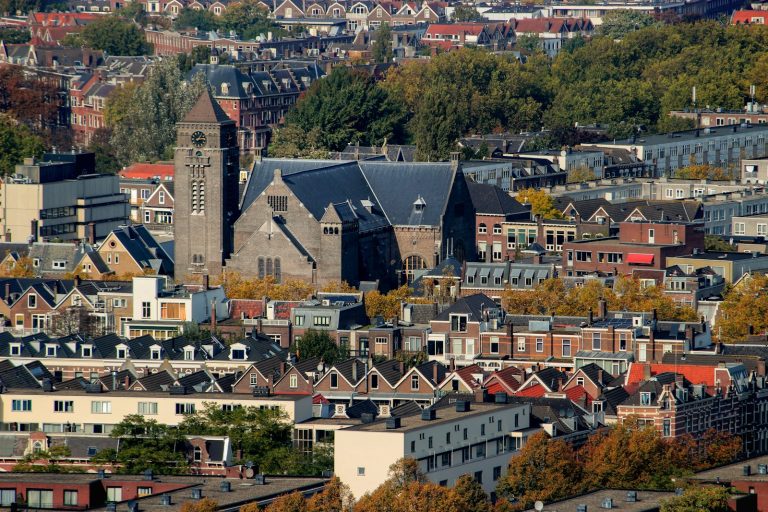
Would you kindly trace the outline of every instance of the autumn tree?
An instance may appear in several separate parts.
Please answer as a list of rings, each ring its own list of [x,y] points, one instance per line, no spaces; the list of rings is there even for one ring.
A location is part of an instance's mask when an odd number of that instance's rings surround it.
[[[702,180],[708,179],[715,181],[727,181],[733,179],[729,172],[721,167],[717,167],[707,164],[695,164],[680,168],[674,172],[674,177],[679,179]]]
[[[15,122],[25,126],[33,133],[40,136],[47,136],[48,131],[57,123],[60,100],[57,88],[48,82],[26,75],[22,67],[13,65],[5,65],[0,70],[0,112],[4,112]]]
[[[567,178],[567,183],[579,183],[587,181],[595,180],[596,178],[595,172],[587,166],[581,166],[571,171],[568,171]]]
[[[728,342],[735,342],[744,339],[749,333],[752,328],[753,332],[762,333],[768,331],[768,276],[759,273],[755,273],[747,276],[727,291],[721,304],[717,330],[721,341]]]
[[[718,252],[737,252],[737,247],[724,240],[721,236],[715,235],[705,235],[704,245],[705,243],[705,251]]]
[[[307,504],[306,500],[301,492],[296,491],[292,493],[283,495],[279,497],[265,508],[264,512],[307,512]]]
[[[180,512],[216,512],[218,509],[218,502],[211,498],[204,498],[197,501],[187,501],[182,504],[180,508]]]
[[[102,334],[101,323],[100,319],[83,306],[73,306],[66,308],[62,308],[53,315],[51,319],[50,333],[59,336],[67,336],[75,334],[80,334],[90,337],[96,337]]]
[[[488,512],[489,506],[489,499],[482,486],[473,476],[466,474],[458,478],[452,490],[453,491],[455,503],[460,511],[465,512]]]
[[[378,63],[384,63],[391,62],[393,57],[392,44],[392,31],[388,23],[384,23],[374,32],[375,40],[371,49],[373,60]]]
[[[343,280],[334,280],[328,282],[324,284],[320,290],[321,292],[334,293],[354,293],[358,291],[355,287]]]
[[[227,7],[224,13],[219,17],[217,25],[222,29],[228,31],[233,31],[244,40],[253,39],[261,35],[267,36],[270,31],[275,35],[280,35],[285,32],[269,18],[269,11],[264,8],[262,4],[255,0],[242,0]]]
[[[338,477],[334,477],[326,483],[323,491],[311,497],[307,502],[306,512],[352,512],[355,500],[348,486],[341,481]]]
[[[511,501],[518,501],[522,507],[528,508],[537,500],[549,502],[568,497],[578,493],[583,489],[582,478],[582,467],[570,445],[561,440],[551,439],[542,431],[530,437],[518,454],[511,458],[507,474],[500,479],[497,485],[497,495]]]
[[[516,199],[523,204],[527,204],[531,206],[531,214],[540,216],[544,219],[557,219],[562,218],[562,213],[555,207],[554,198],[542,189],[537,189],[529,188],[517,192]]]
[[[364,495],[358,502],[354,508],[355,512],[389,512],[395,510],[416,510],[430,512],[461,512],[455,501],[455,495],[450,489],[430,483],[419,467],[419,463],[415,459],[403,458],[391,465],[389,469],[389,478],[375,490],[371,493]]]
[[[413,293],[413,290],[406,285],[404,285],[385,294],[375,290],[367,293],[364,297],[366,313],[370,319],[379,316],[385,319],[390,319],[396,317],[400,314],[401,303],[406,301]]]
[[[36,274],[32,259],[27,256],[22,256],[17,261],[13,262],[10,261],[0,266],[0,277],[11,277],[15,278],[34,277],[37,275]]]
[[[228,298],[249,299],[261,299],[265,297],[275,300],[303,300],[311,297],[315,290],[314,286],[310,283],[295,279],[290,279],[278,283],[273,276],[268,276],[262,279],[255,278],[249,279],[236,272],[228,272],[222,284]]]
[[[710,485],[704,485],[700,486],[691,486],[684,490],[682,495],[663,500],[661,503],[660,512],[727,512],[730,508],[728,503],[730,496],[729,488],[725,487]]]

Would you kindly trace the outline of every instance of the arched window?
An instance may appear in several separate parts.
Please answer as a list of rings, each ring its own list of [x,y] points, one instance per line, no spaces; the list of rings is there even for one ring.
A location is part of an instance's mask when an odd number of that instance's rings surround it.
[[[275,258],[274,261],[274,276],[276,284],[281,282],[281,265],[280,258]]]
[[[35,441],[33,444],[33,453],[37,454],[43,451],[42,443],[39,441]]]
[[[481,234],[486,234],[487,232],[487,227],[485,223],[480,223],[478,226],[478,233]]]
[[[263,257],[259,257],[258,260],[258,278],[262,280],[265,276],[265,262]]]
[[[493,233],[494,235],[498,235],[502,234],[502,228],[500,224],[494,224],[493,227]]]
[[[267,258],[266,261],[266,275],[269,276],[273,276],[273,262],[272,258]]]
[[[406,258],[403,269],[408,283],[412,283],[414,279],[414,272],[420,270],[426,269],[426,264],[423,258],[417,255],[413,255]]]

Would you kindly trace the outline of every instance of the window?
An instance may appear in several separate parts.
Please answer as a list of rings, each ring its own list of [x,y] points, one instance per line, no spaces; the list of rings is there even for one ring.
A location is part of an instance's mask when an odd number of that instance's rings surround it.
[[[126,349],[124,348],[117,348],[116,351],[116,358],[121,359],[125,359],[126,357]]]
[[[175,413],[178,415],[194,414],[196,409],[195,404],[193,403],[175,403]]]
[[[671,420],[668,418],[664,418],[663,423],[663,437],[670,437],[671,435]]]
[[[6,507],[10,507],[16,500],[16,493],[15,489],[0,489],[0,506]]]
[[[138,414],[145,415],[158,415],[158,402],[138,402]]]
[[[151,487],[138,487],[138,491],[137,493],[139,497],[149,496],[153,494],[153,491]]]
[[[416,391],[420,390],[419,389],[419,376],[417,375],[412,375],[411,378],[411,390]]]
[[[433,449],[433,438],[434,437],[430,436],[428,438],[428,447],[429,449]]]
[[[151,211],[147,210],[145,210],[144,213],[144,223],[148,223],[147,224],[151,223]]]
[[[491,337],[490,340],[490,353],[493,354],[498,354],[499,352],[499,338],[497,337]]]
[[[74,401],[56,400],[54,402],[54,412],[74,412]]]
[[[27,505],[31,508],[53,508],[53,490],[47,490],[27,489]]]
[[[333,389],[338,388],[338,373],[334,372],[330,374],[330,387]]]
[[[107,401],[92,401],[91,404],[92,413],[97,414],[111,414],[111,402]]]
[[[540,352],[539,353],[544,351],[544,342],[543,338],[536,338],[536,352]]]
[[[66,506],[74,506],[78,505],[78,491],[74,490],[64,490],[64,499],[63,504]]]
[[[493,468],[493,481],[498,481],[501,476],[502,468],[501,466],[497,466]]]
[[[379,385],[378,376],[377,374],[371,374],[370,383],[371,390],[372,389],[378,389]]]
[[[526,350],[526,338],[524,337],[519,337],[517,343],[517,348],[518,352],[525,352]]]
[[[365,476],[365,467],[358,467],[357,470],[357,475],[360,476]]]
[[[743,222],[735,222],[734,225],[734,234],[738,235],[742,235],[745,234],[745,223]]]
[[[35,294],[30,294],[28,297],[28,308],[36,308],[37,306],[37,295]]]
[[[450,315],[451,325],[451,331],[458,332],[467,332],[467,316],[463,315]]]
[[[316,326],[330,326],[331,321],[331,317],[329,316],[314,316],[313,319],[313,325]]]
[[[298,377],[296,374],[292,374],[289,378],[289,387],[293,389],[297,388],[298,386]]]
[[[151,314],[151,303],[149,302],[142,302],[142,319],[146,319],[150,318]]]
[[[152,348],[151,351],[151,359],[153,360],[157,360],[161,359],[161,349],[159,348]]]
[[[245,360],[246,358],[246,353],[245,349],[231,349],[231,359],[234,360]]]
[[[62,270],[66,269],[66,261],[64,260],[54,260],[52,263],[52,268],[58,270]]]
[[[304,324],[304,319],[305,319],[304,315],[297,315],[295,316],[294,317],[294,325],[297,326],[303,326]]]
[[[570,357],[571,355],[571,340],[569,339],[563,339],[562,342],[562,357]]]
[[[107,502],[119,502],[123,501],[122,498],[122,487],[107,487]]]
[[[592,333],[592,350],[596,351],[600,351],[601,349],[601,333],[597,332],[593,332],[595,333]]]
[[[184,304],[178,303],[161,303],[161,319],[182,320],[186,320],[186,309]]]
[[[487,227],[485,223],[480,223],[478,227],[478,233],[481,234],[486,234],[487,232]]]
[[[161,190],[158,193],[158,203],[161,204],[165,204],[165,192]]]
[[[92,347],[90,346],[83,346],[81,349],[81,354],[83,358],[91,358],[92,356]]]
[[[415,275],[416,271],[423,270],[427,268],[426,263],[422,257],[416,255],[407,257],[404,263],[404,271],[406,279],[409,284],[413,282]]]
[[[267,197],[268,204],[274,212],[287,212],[288,206],[287,202],[289,197],[285,196],[276,196],[272,195]]]
[[[494,224],[493,229],[493,234],[496,235],[500,235],[502,234],[502,230],[501,225],[497,224]]]
[[[651,405],[651,393],[649,392],[641,392],[640,395],[640,401],[641,405]]]
[[[386,337],[376,337],[375,340],[375,344],[380,345],[386,345],[388,342],[388,338]]]
[[[57,347],[54,345],[46,345],[46,357],[55,357],[56,355]],[[41,323],[40,320],[39,315],[33,315],[33,328],[38,327],[36,328],[41,328],[44,326],[44,322]]]
[[[32,410],[31,400],[25,399],[13,399],[12,402],[12,411],[20,411],[27,412]]]

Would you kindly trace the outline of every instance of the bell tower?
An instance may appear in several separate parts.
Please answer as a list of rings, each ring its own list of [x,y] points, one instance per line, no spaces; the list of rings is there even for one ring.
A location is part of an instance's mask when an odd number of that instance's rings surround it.
[[[225,260],[233,251],[233,225],[239,214],[238,195],[239,154],[236,125],[207,90],[182,121],[177,124],[177,144],[174,161],[175,165],[174,189],[175,195],[174,229],[175,249],[175,279],[180,282],[194,274],[220,274]]]

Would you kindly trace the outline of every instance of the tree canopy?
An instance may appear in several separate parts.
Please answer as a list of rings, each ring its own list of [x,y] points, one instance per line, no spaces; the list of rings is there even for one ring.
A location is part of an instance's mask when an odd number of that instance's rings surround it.
[[[20,164],[25,157],[37,156],[41,156],[45,149],[44,143],[42,139],[34,134],[26,126],[19,124],[6,116],[0,116],[0,174],[6,175],[14,172],[16,164]]]
[[[482,15],[478,12],[476,8],[468,5],[459,5],[455,7],[455,8],[451,16],[451,19],[456,22],[473,22],[482,21],[483,19]]]
[[[134,23],[117,16],[112,15],[100,17],[95,21],[87,25],[81,33],[67,35],[62,43],[66,46],[82,46],[94,49],[102,50],[109,55],[126,56],[139,56],[151,53],[151,46],[146,42],[143,31]]]
[[[731,509],[728,505],[730,493],[728,488],[720,486],[708,485],[697,487],[693,486],[685,489],[682,495],[667,499],[661,502],[660,512],[726,512]]]
[[[303,359],[318,357],[322,359],[327,365],[332,365],[349,357],[349,348],[336,343],[330,336],[328,332],[310,329],[302,335],[300,340],[296,342],[293,348],[297,355]]]
[[[750,333],[750,328],[756,333],[762,333],[768,331],[768,276],[760,273],[755,273],[749,275],[736,286],[730,288],[726,293],[720,307],[720,314],[717,325],[716,333],[721,341],[728,342],[733,342],[744,339]]]
[[[609,11],[602,17],[602,23],[598,29],[598,33],[612,39],[621,39],[631,32],[654,25],[656,21],[650,14],[641,11],[616,9]]]

